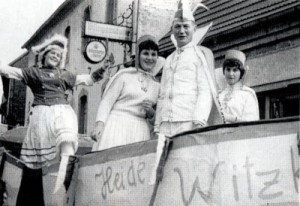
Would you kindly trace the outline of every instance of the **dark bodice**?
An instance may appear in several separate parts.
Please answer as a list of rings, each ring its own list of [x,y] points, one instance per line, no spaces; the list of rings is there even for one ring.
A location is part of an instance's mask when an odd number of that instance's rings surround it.
[[[76,75],[66,70],[59,70],[54,68],[38,67],[29,67],[31,68],[26,68],[22,70],[23,74],[23,79],[24,83],[30,87],[34,95],[34,101],[32,106],[41,105],[45,105],[49,106],[59,104],[68,104],[67,97],[64,91],[72,89],[75,85]]]

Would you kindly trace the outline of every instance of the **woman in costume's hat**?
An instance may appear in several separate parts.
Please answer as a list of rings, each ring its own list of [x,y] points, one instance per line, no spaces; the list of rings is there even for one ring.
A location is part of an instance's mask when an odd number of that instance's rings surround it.
[[[248,87],[243,84],[246,72],[245,65],[246,57],[244,53],[240,51],[236,50],[228,50],[225,56],[225,60],[223,64],[223,73],[225,77],[227,83],[227,87],[219,94],[219,98],[222,110],[224,117],[226,123],[232,123],[242,121],[252,121],[259,120],[259,111],[257,98],[254,90]]]

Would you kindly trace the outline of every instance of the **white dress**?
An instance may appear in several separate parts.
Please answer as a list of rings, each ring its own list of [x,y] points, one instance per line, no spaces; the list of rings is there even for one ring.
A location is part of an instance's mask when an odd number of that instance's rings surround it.
[[[252,121],[259,120],[259,112],[258,101],[254,90],[248,87],[241,84],[241,82],[239,82],[232,86],[228,85],[227,86],[219,95],[219,98],[221,106],[222,112],[223,112],[226,123],[238,122],[243,121]]]
[[[155,81],[151,75],[139,70],[138,71],[134,68],[129,68],[120,71],[110,80],[104,92],[103,98],[99,106],[97,115],[96,122],[100,121],[104,122],[104,129],[100,139],[93,147],[93,151],[101,150],[117,146],[148,140],[150,139],[150,130],[147,121],[145,111],[142,106],[142,101],[146,99],[150,100],[154,104],[157,102],[159,90],[159,82]]]

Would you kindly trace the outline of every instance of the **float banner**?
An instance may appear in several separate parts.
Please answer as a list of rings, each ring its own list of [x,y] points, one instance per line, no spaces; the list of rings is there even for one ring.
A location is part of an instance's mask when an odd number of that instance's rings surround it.
[[[174,138],[171,147],[164,170],[163,178],[158,187],[154,205],[160,206],[164,205],[189,206],[210,205],[221,206],[236,205],[251,206],[256,205],[299,206],[298,192],[299,168],[299,159],[297,143],[297,136],[299,132],[298,121],[293,122],[280,122],[240,125],[218,128],[214,130],[201,132],[196,134],[188,134]],[[155,161],[155,151],[157,140],[134,144],[93,153],[80,157],[76,189],[75,206],[85,205],[94,206],[98,205],[105,206],[132,206],[149,205],[150,200],[153,193],[154,186],[149,184],[151,174]]]

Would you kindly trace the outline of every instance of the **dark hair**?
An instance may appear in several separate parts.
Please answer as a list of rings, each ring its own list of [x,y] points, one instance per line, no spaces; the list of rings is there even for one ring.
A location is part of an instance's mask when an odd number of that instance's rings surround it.
[[[150,40],[146,40],[146,41],[141,42],[138,47],[139,49],[139,56],[141,51],[146,49],[147,50],[151,50],[149,49],[159,52],[159,48],[158,46],[154,41]]]
[[[46,55],[51,51],[49,50],[47,51],[43,54],[41,62],[43,66],[45,63],[45,59]]]
[[[238,61],[240,60],[234,59],[226,59],[223,64],[223,74],[225,74],[225,68],[227,67],[231,68],[234,67],[240,70],[241,73],[240,78],[240,80],[243,76],[245,72],[245,69],[242,63],[243,62]]]

